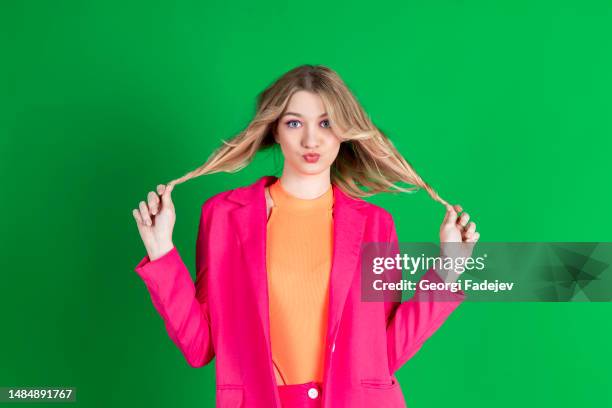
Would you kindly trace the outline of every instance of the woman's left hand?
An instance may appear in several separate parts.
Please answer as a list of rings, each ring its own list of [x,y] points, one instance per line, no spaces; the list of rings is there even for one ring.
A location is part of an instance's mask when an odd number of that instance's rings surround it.
[[[470,216],[467,212],[463,212],[462,206],[458,205],[453,206],[447,205],[447,210],[443,221],[440,228],[440,242],[463,242],[476,243],[481,235],[476,230],[476,226],[473,221],[467,222],[470,220]],[[458,218],[458,212],[462,212]]]
[[[474,222],[470,220],[470,216],[467,212],[463,212],[462,206],[458,205],[453,206],[447,205],[447,210],[443,221],[440,228],[440,242],[441,252],[440,256],[443,258],[466,258],[471,257],[474,247],[480,237],[480,233],[476,231],[476,226]],[[456,281],[460,273],[456,273],[452,271],[441,270],[443,271],[438,271],[445,281],[450,282]],[[458,217],[459,211],[462,214]]]

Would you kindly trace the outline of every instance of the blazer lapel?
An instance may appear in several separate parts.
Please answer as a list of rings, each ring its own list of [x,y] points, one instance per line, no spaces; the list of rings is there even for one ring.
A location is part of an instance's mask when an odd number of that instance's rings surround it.
[[[360,257],[361,245],[364,233],[366,216],[359,209],[365,202],[356,200],[346,194],[334,184],[333,231],[333,253],[331,270],[327,334],[328,344],[332,344],[335,339],[348,293],[357,271],[361,269],[357,267]]]
[[[243,272],[247,273],[247,279],[250,283],[256,299],[256,304],[257,311],[265,338],[267,344],[270,345],[268,291],[267,282],[266,255],[267,214],[264,188],[275,180],[275,176],[263,176],[251,185],[233,190],[229,198],[242,205],[229,213],[242,248],[242,255],[249,268]]]
[[[265,194],[264,189],[276,180],[276,176],[263,176],[251,185],[232,190],[228,198],[242,205],[231,211],[230,215],[242,248],[244,260],[249,264],[248,277],[256,298],[256,306],[266,343],[270,345],[269,299],[268,294],[266,258],[267,218]],[[358,265],[366,218],[359,208],[366,202],[352,199],[333,183],[334,202],[333,209],[333,253],[330,279],[327,336],[328,343],[334,341],[348,292],[358,270]],[[270,371],[273,376],[273,370],[270,357]],[[266,351],[271,357],[271,349]]]

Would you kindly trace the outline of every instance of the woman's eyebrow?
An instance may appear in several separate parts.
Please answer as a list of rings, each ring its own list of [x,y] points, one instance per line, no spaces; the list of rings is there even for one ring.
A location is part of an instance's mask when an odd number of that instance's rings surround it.
[[[292,112],[287,112],[282,115],[282,117],[283,117],[287,115],[294,115],[300,117],[304,117],[301,114]],[[327,112],[323,112],[319,117],[322,117],[327,115]]]

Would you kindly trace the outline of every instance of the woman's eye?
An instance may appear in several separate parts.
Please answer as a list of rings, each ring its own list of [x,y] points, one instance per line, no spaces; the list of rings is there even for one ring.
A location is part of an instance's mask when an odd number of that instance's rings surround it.
[[[329,120],[325,119],[327,120],[325,120],[320,123],[327,123],[327,125],[323,127],[329,128],[330,127],[330,123]]]
[[[291,126],[292,122],[293,123],[299,124],[299,121],[295,120],[291,120],[287,122],[287,125],[291,128],[296,128],[296,126]]]

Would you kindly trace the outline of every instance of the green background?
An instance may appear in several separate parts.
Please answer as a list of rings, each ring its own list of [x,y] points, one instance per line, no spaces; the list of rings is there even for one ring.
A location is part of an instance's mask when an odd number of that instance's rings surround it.
[[[6,1],[0,7],[0,170],[3,174],[1,208],[2,213],[0,386],[77,386],[77,405],[92,407],[186,407],[214,405],[214,365],[192,370],[169,338],[134,267],[145,254],[131,212],[155,185],[176,178],[202,164],[215,147],[244,128],[253,114],[255,95],[285,71],[304,63],[328,65],[340,74],[376,123],[443,198],[464,206],[477,224],[482,241],[609,241],[612,65],[612,4],[607,1],[518,1],[307,2],[177,1]],[[610,406],[612,307],[609,303],[465,303],[397,374],[410,407]],[[263,174],[279,174],[283,155],[279,151],[260,154],[242,173],[204,176],[177,187],[173,195],[178,214],[174,242],[194,275],[195,240],[201,205],[212,194],[253,182]],[[389,209],[396,220],[400,241],[435,242],[444,209],[423,191],[410,195],[379,195],[368,200]]]

